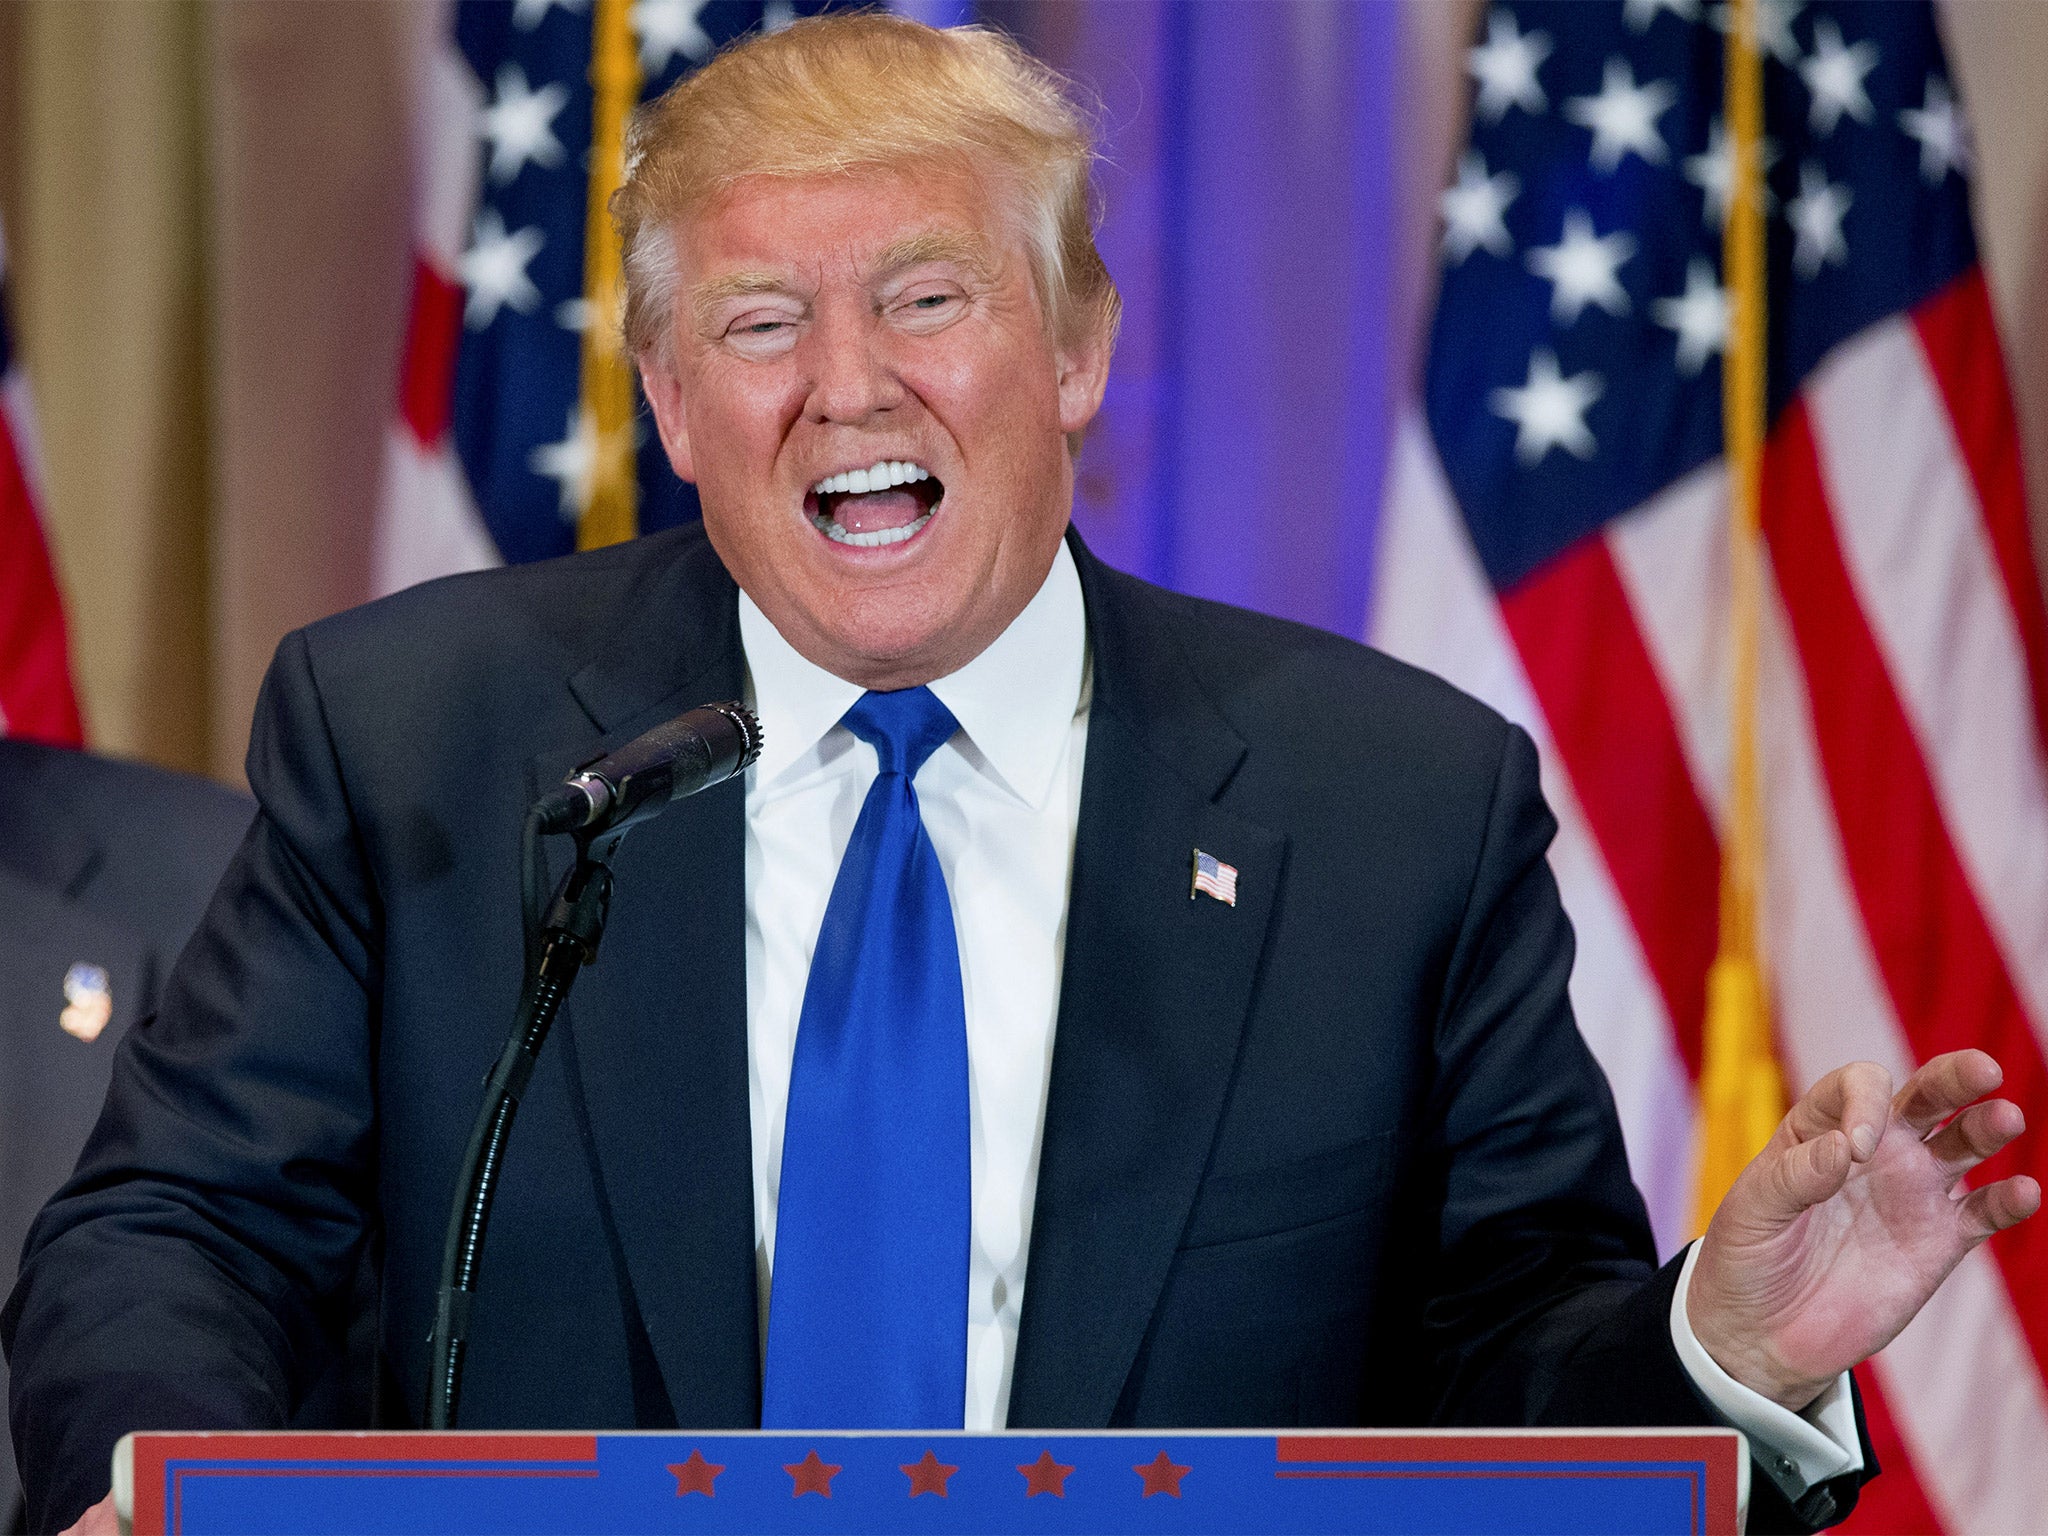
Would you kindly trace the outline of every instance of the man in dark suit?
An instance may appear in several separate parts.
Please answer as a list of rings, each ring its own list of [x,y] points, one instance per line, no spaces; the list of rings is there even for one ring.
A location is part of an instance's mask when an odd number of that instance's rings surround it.
[[[0,739],[0,968],[0,1275],[11,1288],[17,1257],[35,1213],[69,1175],[104,1100],[114,1050],[136,1020],[151,1012],[175,956],[192,931],[256,808],[248,797],[194,777],[21,740]],[[0,1529],[17,1529],[20,1489],[11,1444],[0,1444]]]
[[[1606,1089],[1569,1017],[1570,934],[1543,856],[1551,828],[1527,738],[1446,686],[1334,637],[1165,593],[1102,568],[1068,532],[1074,443],[1102,400],[1116,301],[1087,237],[1087,139],[1052,81],[996,38],[871,16],[803,24],[725,55],[648,118],[619,211],[630,283],[626,333],[672,464],[701,488],[705,525],[568,561],[434,584],[288,637],[265,685],[248,764],[263,812],[149,1029],[131,1042],[79,1176],[41,1218],[5,1320],[33,1518],[58,1525],[99,1495],[113,1438],[132,1428],[277,1425],[301,1398],[366,1243],[382,1253],[383,1418],[416,1422],[447,1202],[484,1069],[499,1051],[520,981],[519,822],[536,795],[581,763],[693,705],[751,693],[767,719],[804,720],[790,763],[676,805],[624,844],[610,929],[524,1099],[485,1249],[462,1400],[464,1426],[756,1425],[832,1340],[787,1335],[786,1272],[819,1259],[790,1193],[818,1171],[799,1158],[820,1037],[864,1061],[843,986],[820,987],[826,953],[909,944],[900,910],[862,905],[870,871],[948,875],[947,947],[879,1012],[966,1031],[957,1165],[930,1178],[972,1192],[970,1304],[929,1341],[946,1356],[839,1361],[881,1395],[898,1369],[937,1386],[942,1414],[868,1422],[1039,1425],[1743,1422],[1773,1451],[1752,1508],[1758,1524],[1824,1524],[1867,1474],[1845,1372],[1897,1331],[1965,1250],[2039,1203],[2029,1180],[1947,1198],[1960,1173],[2019,1132],[1981,1054],[1931,1062],[1894,1101],[1878,1068],[1836,1072],[1800,1102],[1691,1254],[1657,1272]],[[877,717],[908,703],[933,723],[920,768]],[[970,1228],[913,1181],[878,1208]],[[832,1109],[861,1137],[860,1108],[894,1088],[884,1072]],[[994,841],[1018,853],[967,889],[975,848]],[[909,806],[897,846],[868,836]]]

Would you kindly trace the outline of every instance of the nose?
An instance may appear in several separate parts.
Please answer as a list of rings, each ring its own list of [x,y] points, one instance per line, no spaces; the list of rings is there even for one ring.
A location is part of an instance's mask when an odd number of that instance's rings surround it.
[[[815,423],[859,424],[899,406],[905,391],[891,364],[876,316],[852,305],[819,311],[803,342],[809,391],[806,412]]]

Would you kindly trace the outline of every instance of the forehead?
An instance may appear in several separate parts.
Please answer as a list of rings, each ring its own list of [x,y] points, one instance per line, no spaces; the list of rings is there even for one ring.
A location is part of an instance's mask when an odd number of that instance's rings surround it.
[[[986,182],[964,166],[940,165],[909,168],[873,168],[813,177],[744,177],[680,223],[678,244],[684,282],[691,286],[739,277],[808,283],[841,276],[870,281],[884,268],[941,258],[998,268],[1006,265],[1020,244]]]

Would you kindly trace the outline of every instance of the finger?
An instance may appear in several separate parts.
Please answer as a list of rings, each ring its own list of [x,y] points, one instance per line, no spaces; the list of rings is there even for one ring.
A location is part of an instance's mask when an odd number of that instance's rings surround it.
[[[1997,1061],[1981,1050],[1967,1049],[1936,1056],[1915,1072],[1901,1089],[1891,1107],[1901,1121],[1918,1136],[1924,1137],[1949,1116],[1998,1087],[2004,1077]]]
[[[1848,1136],[1838,1129],[1831,1129],[1814,1139],[1780,1151],[1768,1150],[1760,1156],[1766,1198],[1775,1209],[1771,1214],[1785,1221],[1834,1196],[1844,1185],[1852,1163]]]
[[[2031,1177],[2015,1176],[1973,1191],[1961,1201],[1960,1220],[1965,1238],[1974,1242],[2011,1227],[2033,1215],[2041,1205],[2041,1186]]]
[[[2025,1116],[2017,1105],[2002,1099],[1971,1104],[1925,1141],[1951,1187],[1974,1166],[2000,1151],[2025,1130]]]
[[[1866,1160],[1874,1150],[1892,1109],[1892,1084],[1890,1075],[1880,1064],[1865,1061],[1848,1064],[1822,1077],[1791,1109],[1785,1122],[1800,1142],[1810,1142],[1837,1128],[1844,1131],[1857,1161]]]
[[[119,1521],[111,1492],[100,1501],[86,1510],[75,1523],[64,1532],[62,1536],[115,1536],[119,1528]]]

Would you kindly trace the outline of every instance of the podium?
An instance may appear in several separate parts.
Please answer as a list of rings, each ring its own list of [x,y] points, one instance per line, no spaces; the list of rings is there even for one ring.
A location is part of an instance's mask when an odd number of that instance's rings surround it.
[[[1737,1431],[1721,1430],[1463,1431],[844,1433],[723,1432],[515,1433],[509,1432],[132,1434],[114,1455],[116,1507],[134,1536],[228,1536],[232,1533],[445,1533],[796,1532],[1299,1533],[1735,1533],[1747,1447]]]

